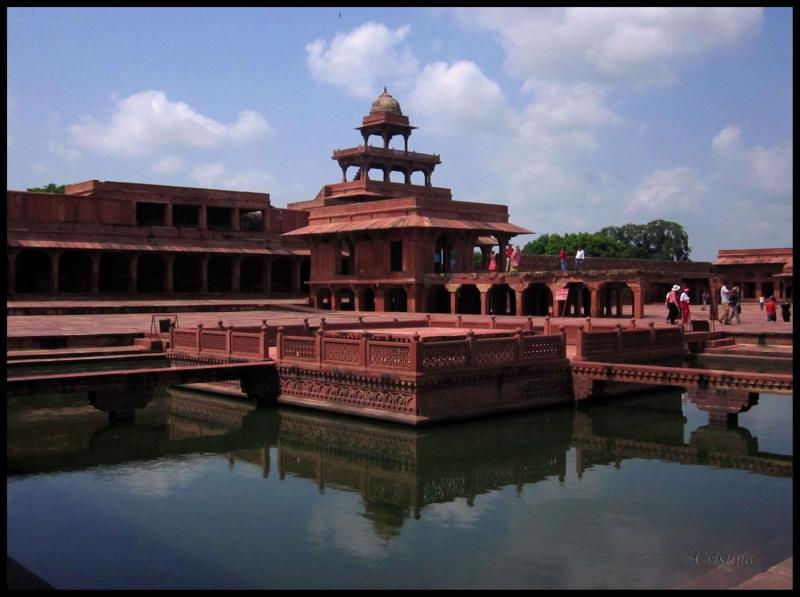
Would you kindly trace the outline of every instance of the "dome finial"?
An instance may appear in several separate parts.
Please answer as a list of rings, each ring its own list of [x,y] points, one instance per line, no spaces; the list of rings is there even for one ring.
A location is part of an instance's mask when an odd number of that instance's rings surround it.
[[[390,112],[402,115],[399,103],[389,94],[386,87],[384,87],[384,91],[373,103],[370,112],[372,114],[383,112]]]

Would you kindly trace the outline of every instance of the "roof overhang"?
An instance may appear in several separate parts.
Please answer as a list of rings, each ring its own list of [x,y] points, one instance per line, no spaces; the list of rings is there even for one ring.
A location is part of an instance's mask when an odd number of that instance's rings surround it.
[[[534,234],[534,232],[522,227],[510,223],[447,219],[413,215],[388,218],[379,218],[311,225],[285,233],[281,236],[314,236],[383,230],[417,228],[459,230],[469,230],[477,232],[483,236],[493,236],[497,234],[511,235]]]

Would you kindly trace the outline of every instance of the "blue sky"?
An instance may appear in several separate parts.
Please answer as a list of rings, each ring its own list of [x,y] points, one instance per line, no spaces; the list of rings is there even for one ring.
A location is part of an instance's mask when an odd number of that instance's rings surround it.
[[[664,219],[678,222],[688,230],[693,260],[713,260],[720,249],[792,246],[792,57],[792,9],[373,9],[344,7],[285,9],[87,9],[7,8],[7,187],[14,190],[93,179],[268,192],[275,207],[313,198],[322,186],[342,179],[331,152],[361,143],[356,128],[385,85],[417,129],[409,140],[409,149],[442,155],[431,182],[452,189],[454,200],[508,204],[511,221],[539,233],[597,232],[604,227]],[[523,245],[537,236],[517,237]]]

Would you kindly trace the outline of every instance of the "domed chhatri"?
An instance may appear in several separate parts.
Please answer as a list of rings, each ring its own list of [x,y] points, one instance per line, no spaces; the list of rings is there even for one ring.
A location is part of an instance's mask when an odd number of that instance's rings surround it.
[[[388,112],[403,115],[399,104],[387,91],[386,87],[384,87],[384,91],[372,104],[370,111],[370,115],[379,113]]]

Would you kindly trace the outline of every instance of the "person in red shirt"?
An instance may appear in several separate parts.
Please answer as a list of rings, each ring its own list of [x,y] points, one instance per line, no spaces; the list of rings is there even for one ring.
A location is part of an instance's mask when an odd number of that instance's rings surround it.
[[[777,305],[775,301],[775,297],[771,295],[765,305],[767,316],[767,321],[776,321],[776,315]]]
[[[567,271],[567,255],[564,247],[563,249],[563,246],[559,254],[559,257],[561,261],[561,267],[562,271]]]
[[[505,257],[506,255],[505,264],[505,271],[510,271],[511,267],[511,259],[513,252],[513,246],[509,244],[506,248],[506,250]]]

